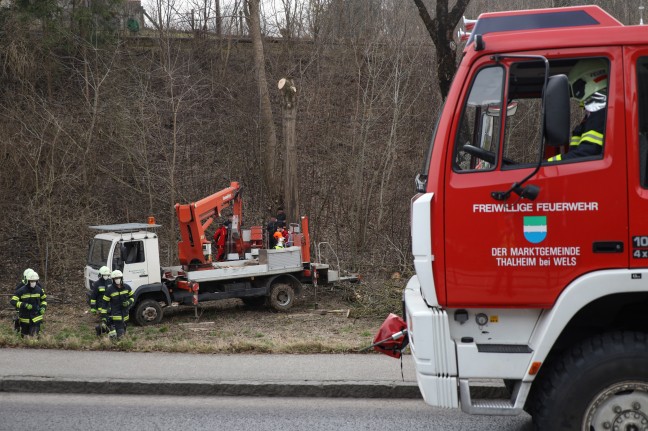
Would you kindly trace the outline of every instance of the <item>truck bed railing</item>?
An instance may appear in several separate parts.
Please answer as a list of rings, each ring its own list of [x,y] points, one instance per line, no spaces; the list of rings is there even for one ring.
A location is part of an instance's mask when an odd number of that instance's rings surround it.
[[[340,266],[339,259],[334,249],[329,242],[321,242],[317,244],[316,249],[316,259],[318,264],[322,264],[322,257],[321,250],[322,246],[328,246],[328,247],[334,256],[336,260],[336,264],[335,269],[339,271],[340,270]]]

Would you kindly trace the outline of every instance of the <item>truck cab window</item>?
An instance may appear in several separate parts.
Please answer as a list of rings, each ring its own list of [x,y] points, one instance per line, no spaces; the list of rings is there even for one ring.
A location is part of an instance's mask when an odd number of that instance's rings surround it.
[[[500,135],[500,115],[502,100],[504,71],[502,67],[488,67],[479,71],[476,76],[467,99],[465,103],[457,135],[454,152],[453,167],[455,171],[480,171],[493,170],[497,163]]]
[[[571,141],[557,149],[549,148],[550,152],[545,159],[545,163],[555,163],[578,162],[598,159],[602,157],[607,106],[607,93],[609,62],[601,58],[584,58],[580,59],[554,60],[550,62],[550,75],[563,74],[568,75],[571,91],[571,111],[572,135]],[[545,66],[542,62],[532,61],[525,61],[511,64],[508,83],[508,102],[517,104],[515,115],[508,115],[506,120],[503,150],[503,169],[527,167],[537,163],[541,141],[542,119],[542,92]]]
[[[122,248],[122,258],[125,264],[130,264],[144,262],[144,250],[142,241],[131,241],[129,242],[124,242]]]
[[[648,57],[641,57],[637,63],[637,95],[639,126],[638,135],[639,133],[640,177],[640,183],[643,188],[648,188],[648,110]]]
[[[95,239],[91,241],[89,246],[88,259],[88,265],[94,267],[92,268],[98,269],[102,266],[107,262],[110,251],[112,245],[111,241],[100,239]]]

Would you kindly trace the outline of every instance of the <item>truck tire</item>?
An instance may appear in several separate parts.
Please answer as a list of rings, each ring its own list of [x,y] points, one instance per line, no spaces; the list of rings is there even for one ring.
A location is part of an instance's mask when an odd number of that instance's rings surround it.
[[[276,283],[271,287],[271,291],[269,297],[269,303],[272,308],[277,311],[284,312],[289,310],[293,306],[295,298],[294,290],[290,284],[286,283]]]
[[[588,431],[611,430],[645,430],[648,423],[648,336],[644,333],[627,331],[607,333],[595,336],[578,344],[551,363],[534,389],[534,404],[530,409],[533,413],[533,421],[536,430],[583,430]]]
[[[135,320],[138,325],[142,326],[153,325],[158,323],[162,320],[163,312],[158,302],[152,299],[145,299],[137,304],[135,311]]]

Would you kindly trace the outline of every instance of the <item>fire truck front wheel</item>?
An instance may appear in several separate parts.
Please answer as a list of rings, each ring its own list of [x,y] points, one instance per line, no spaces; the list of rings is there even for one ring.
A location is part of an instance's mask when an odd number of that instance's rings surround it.
[[[272,285],[269,297],[269,303],[271,307],[277,311],[284,312],[289,310],[293,306],[295,299],[295,293],[293,288],[290,284],[286,283],[276,283]]]
[[[152,299],[145,299],[137,304],[135,311],[135,320],[138,325],[143,326],[151,325],[159,323],[161,321],[163,313],[159,303]]]
[[[531,407],[535,428],[539,430],[645,430],[648,426],[648,337],[646,333],[626,331],[602,334],[583,341],[551,363],[541,376],[532,398],[535,404]]]

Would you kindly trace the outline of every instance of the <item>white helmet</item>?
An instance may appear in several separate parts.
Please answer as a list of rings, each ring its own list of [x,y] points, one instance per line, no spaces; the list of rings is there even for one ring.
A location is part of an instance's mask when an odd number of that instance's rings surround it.
[[[28,281],[28,277],[30,273],[34,272],[33,269],[29,268],[28,268],[23,272],[23,276],[22,281],[24,283]]]
[[[27,281],[38,281],[39,279],[39,274],[32,270],[27,276]]]
[[[113,279],[118,278],[122,278],[123,276],[122,272],[119,270],[114,270],[113,272],[112,270],[111,277]]]
[[[111,275],[111,273],[108,267],[106,266],[102,266],[99,270],[99,274],[103,276],[106,275]]]
[[[569,83],[573,97],[582,102],[584,102],[596,93],[602,93],[608,88],[608,70],[609,68],[607,60],[600,58],[591,58],[578,61],[570,71],[568,77]]]

